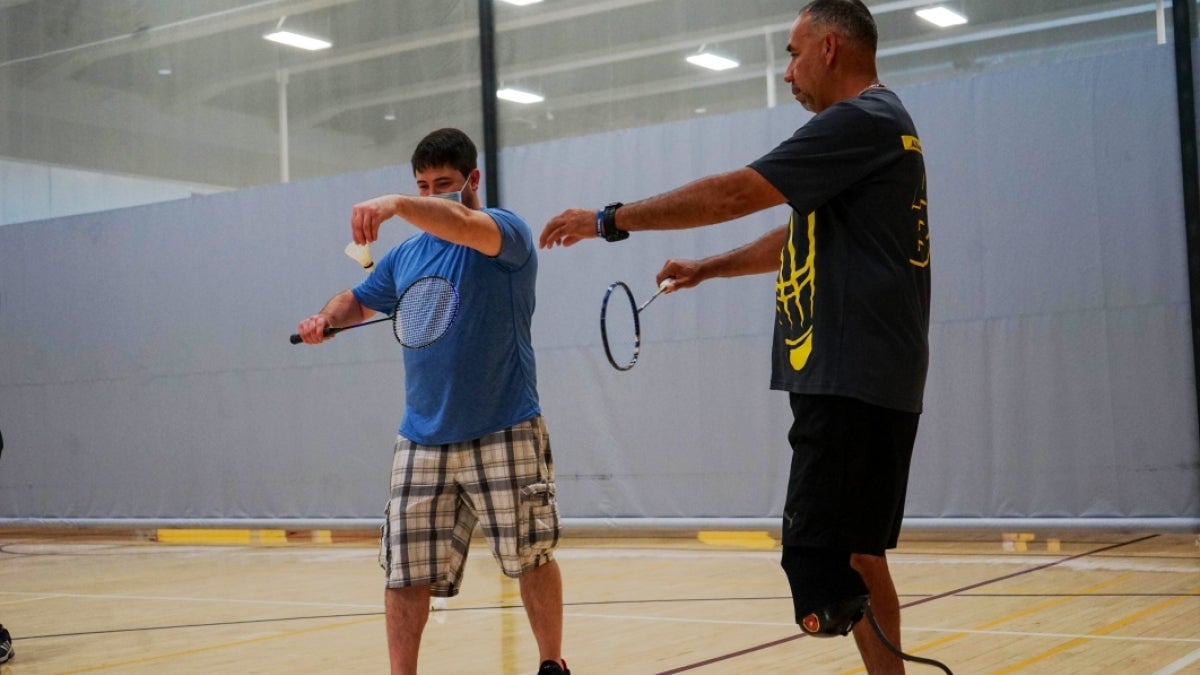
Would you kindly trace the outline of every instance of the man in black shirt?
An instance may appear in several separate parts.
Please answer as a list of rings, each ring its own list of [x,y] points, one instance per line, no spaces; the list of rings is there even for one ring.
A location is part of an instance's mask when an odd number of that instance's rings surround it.
[[[631,231],[682,229],[724,222],[788,202],[792,209],[790,222],[737,249],[701,260],[667,260],[657,280],[673,279],[672,290],[692,287],[710,278],[776,272],[776,317],[771,388],[789,392],[794,421],[788,435],[793,453],[784,517],[782,565],[791,585],[797,622],[806,633],[817,636],[844,635],[851,630],[869,673],[903,673],[903,664],[860,620],[867,604],[894,646],[900,647],[899,603],[885,555],[897,543],[928,364],[928,326],[930,295],[929,241],[924,164],[916,129],[896,94],[878,82],[875,59],[878,36],[869,10],[859,0],[815,0],[804,7],[789,33],[787,80],[796,99],[816,115],[790,138],[746,168],[697,180],[680,188],[629,205],[611,204],[600,211],[571,209],[550,220],[540,238],[541,247],[568,246],[593,236],[619,242]]]

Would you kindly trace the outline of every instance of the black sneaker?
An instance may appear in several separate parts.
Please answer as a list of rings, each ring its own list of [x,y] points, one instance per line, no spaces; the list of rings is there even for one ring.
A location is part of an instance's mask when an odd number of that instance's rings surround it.
[[[570,675],[570,671],[566,667],[565,660],[560,664],[559,662],[552,660],[547,660],[542,662],[537,675]]]
[[[4,663],[10,660],[15,654],[12,645],[12,639],[10,633],[0,624],[0,663]]]

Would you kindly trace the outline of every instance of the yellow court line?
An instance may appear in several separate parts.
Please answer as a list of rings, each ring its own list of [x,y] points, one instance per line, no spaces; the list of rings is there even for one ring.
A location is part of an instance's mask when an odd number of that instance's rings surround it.
[[[1177,596],[1158,603],[1091,632],[1088,636],[1103,636],[1162,610],[1183,600],[1185,596]],[[1089,637],[1080,637],[1059,645],[1018,663],[992,673],[991,675],[1004,675],[1018,671],[1032,664],[1046,659],[1089,641]],[[1190,594],[1200,592],[1200,587],[1186,592]]]
[[[185,529],[164,528],[156,530],[156,540],[160,543],[193,544],[215,544],[238,545],[251,543],[251,531],[247,529]]]
[[[266,636],[184,650],[113,663],[92,665],[84,669],[78,670],[63,671],[54,675],[78,675],[78,674],[142,664],[160,660],[169,659],[228,648],[292,637],[304,634],[332,629],[345,627],[382,620],[383,616],[374,616],[367,618],[287,632],[282,634]]]
[[[994,627],[1035,613],[1079,599],[1078,597],[1063,597],[1035,604],[1024,609],[977,625],[969,630],[978,631],[987,630]],[[906,653],[915,654],[935,648],[965,637],[971,633],[954,633],[923,643],[906,651]],[[1128,573],[1094,585],[1081,590],[1078,594],[1091,594],[1124,581],[1133,575]],[[854,675],[865,672],[865,668],[860,667],[837,674],[841,675]]]
[[[729,546],[762,550],[770,550],[775,548],[778,542],[765,531],[699,531],[696,538],[704,544],[720,546]]]
[[[161,528],[156,530],[155,537],[158,542],[166,544],[239,545],[261,544],[268,545],[280,545],[288,543],[286,531],[282,529],[225,529],[203,528]],[[317,533],[324,532],[327,536],[329,531],[314,531],[312,535],[312,543],[331,543],[331,536],[322,537]]]
[[[1072,597],[1063,597],[1035,604],[1024,609],[975,626],[972,630],[982,631],[1054,607],[1081,599],[1073,595]],[[1133,573],[1126,573],[1115,578],[1092,586],[1079,591],[1080,595],[1092,594],[1111,586],[1116,585],[1131,577]],[[960,633],[941,638],[918,646],[910,653],[914,653],[967,636],[967,633]]]

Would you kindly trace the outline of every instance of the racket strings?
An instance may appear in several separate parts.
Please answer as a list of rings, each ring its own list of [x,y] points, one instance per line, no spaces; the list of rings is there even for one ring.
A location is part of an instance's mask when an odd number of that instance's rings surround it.
[[[628,286],[620,281],[614,283],[607,289],[601,313],[601,324],[602,338],[606,355],[611,365],[618,370],[628,370],[636,364],[640,351],[640,330],[639,309]]]
[[[420,347],[429,345],[441,338],[454,321],[458,308],[457,294],[452,284],[442,278],[430,277],[418,281],[408,288],[398,302],[393,320],[395,337],[402,344],[409,347]]]

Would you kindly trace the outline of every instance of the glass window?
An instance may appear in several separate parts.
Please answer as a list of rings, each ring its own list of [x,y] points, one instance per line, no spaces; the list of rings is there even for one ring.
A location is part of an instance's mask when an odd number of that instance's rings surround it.
[[[0,161],[8,184],[34,187],[0,192],[4,221],[127,204],[128,198],[107,203],[103,195],[136,184],[143,199],[161,199],[403,164],[420,136],[441,125],[463,128],[483,149],[477,0],[0,0]],[[506,98],[498,102],[501,147],[792,103],[783,77],[787,33],[804,0],[544,0],[523,5],[495,0],[497,77]],[[954,0],[937,5],[960,15],[966,22],[942,28],[916,15],[934,4],[926,0],[869,1],[880,30],[880,75],[887,84],[901,85],[1169,41],[1170,6],[1160,27],[1156,2],[1127,0]],[[64,170],[92,173],[86,206],[64,207],[69,190],[51,188]],[[281,31],[325,42],[296,46],[264,39]]]

